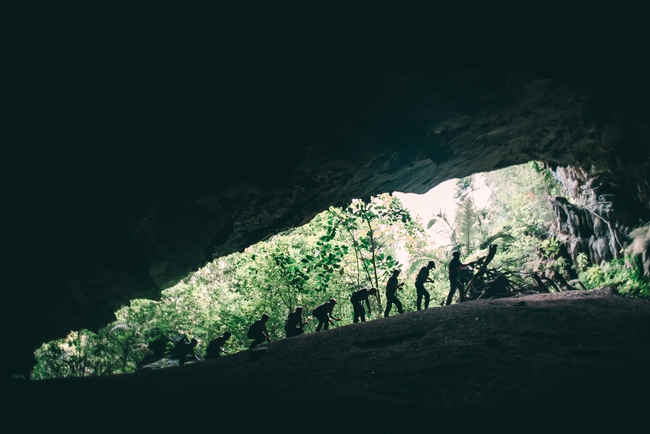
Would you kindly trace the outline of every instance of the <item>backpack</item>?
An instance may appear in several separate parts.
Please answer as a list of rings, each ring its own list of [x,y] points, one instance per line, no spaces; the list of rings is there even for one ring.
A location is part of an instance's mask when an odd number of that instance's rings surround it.
[[[258,321],[255,321],[249,328],[247,333],[247,337],[251,339],[255,339],[259,333],[259,330]]]
[[[312,315],[317,318],[320,316],[325,315],[327,315],[326,304],[327,303],[325,303],[318,306],[312,311]]]

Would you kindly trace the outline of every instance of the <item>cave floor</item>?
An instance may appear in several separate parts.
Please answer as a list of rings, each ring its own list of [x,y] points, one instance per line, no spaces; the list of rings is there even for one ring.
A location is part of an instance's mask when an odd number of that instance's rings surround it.
[[[34,381],[10,381],[7,390],[10,396],[7,416],[33,427],[68,426],[74,431],[172,431],[189,429],[196,432],[219,432],[229,428],[244,432],[294,429],[301,432],[349,432],[365,430],[389,433],[424,428],[425,432],[452,430],[461,432],[481,428],[498,428],[509,431],[574,430],[632,427],[644,419],[650,382],[650,300],[623,298],[607,288],[595,291],[577,291],[477,301],[404,314],[271,342],[265,356],[253,359],[247,351],[181,367],[109,377]]]

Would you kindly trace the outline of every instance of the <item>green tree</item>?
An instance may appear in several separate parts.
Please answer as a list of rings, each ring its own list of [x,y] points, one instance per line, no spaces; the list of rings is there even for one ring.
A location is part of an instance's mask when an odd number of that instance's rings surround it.
[[[469,196],[462,199],[458,204],[456,223],[456,241],[463,252],[472,252],[480,243],[484,239],[486,234],[483,230],[483,221],[485,217],[485,213],[477,210],[472,197]]]
[[[337,233],[342,233],[346,236],[354,254],[354,269],[355,289],[367,286],[381,289],[393,270],[399,266],[394,254],[398,248],[412,248],[415,238],[424,236],[424,231],[420,224],[414,220],[396,197],[388,194],[383,194],[369,201],[353,200],[349,206],[343,209],[331,208],[330,215],[334,218],[329,220],[333,230]],[[381,300],[381,291],[377,291],[376,299],[376,306],[374,310],[378,316],[383,310]]]
[[[504,270],[515,271],[524,269],[528,260],[534,258],[538,245],[549,237],[548,224],[554,217],[553,211],[550,205],[550,196],[561,192],[561,188],[542,167],[540,163],[533,162],[528,164],[510,167],[486,174],[486,183],[492,192],[488,208],[487,207],[489,235],[486,239],[488,243],[480,246],[485,249],[489,243],[499,242],[499,250],[493,261],[495,265],[503,264]]]
[[[448,252],[457,250],[467,254],[476,249],[485,239],[487,235],[485,224],[487,217],[486,211],[477,209],[474,199],[474,194],[476,190],[475,183],[475,178],[473,174],[472,176],[462,178],[457,180],[454,196],[456,200],[457,209],[453,221],[451,221],[447,214],[441,210],[428,222],[427,228],[431,228],[435,225],[439,228],[439,232],[444,232],[449,236],[450,242],[446,247]]]

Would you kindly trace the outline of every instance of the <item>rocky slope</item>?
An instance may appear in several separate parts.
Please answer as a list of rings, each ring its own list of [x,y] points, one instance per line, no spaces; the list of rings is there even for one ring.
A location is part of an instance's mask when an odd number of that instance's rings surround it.
[[[605,289],[476,301],[390,317],[269,343],[267,355],[253,360],[246,351],[202,363],[114,377],[10,382],[5,390],[11,398],[4,407],[10,419],[35,430],[64,426],[74,432],[155,431],[221,432],[228,429],[246,433],[264,431],[348,432],[369,431],[396,434],[415,429],[431,432],[481,430],[507,432],[535,432],[581,430],[625,430],[642,426],[646,417],[646,396],[650,381],[647,366],[650,361],[650,301],[620,297]]]

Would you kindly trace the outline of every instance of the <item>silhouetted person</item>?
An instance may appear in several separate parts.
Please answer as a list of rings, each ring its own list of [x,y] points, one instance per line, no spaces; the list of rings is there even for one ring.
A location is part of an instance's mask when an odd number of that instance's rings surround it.
[[[429,273],[430,269],[435,268],[435,262],[430,260],[426,266],[421,268],[416,278],[415,282],[417,297],[417,311],[421,310],[422,299],[424,298],[424,309],[428,308],[430,297],[429,292],[424,288],[424,283],[429,282],[433,282],[429,277]]]
[[[172,358],[179,360],[179,365],[182,365],[186,362],[192,360],[196,360],[195,349],[198,342],[197,340],[193,338],[188,342],[186,338],[182,338],[176,343],[172,353]]]
[[[403,313],[403,307],[401,303],[396,296],[397,290],[403,288],[403,283],[399,283],[397,278],[401,270],[395,269],[392,274],[387,283],[386,288],[387,307],[384,313],[384,317],[388,317],[391,310],[393,304],[397,307],[399,314]]]
[[[269,318],[269,314],[264,313],[261,318],[255,321],[250,327],[247,334],[248,338],[254,339],[249,348],[252,348],[266,341],[270,342],[270,339],[266,324]]]
[[[312,312],[313,316],[319,321],[315,332],[319,332],[322,328],[327,331],[330,323],[334,324],[333,320],[339,321],[340,318],[333,317],[332,313],[333,309],[337,302],[335,298],[331,298],[330,300],[316,307]]]
[[[353,310],[354,314],[353,319],[353,323],[361,322],[365,322],[365,310],[363,304],[364,300],[368,310],[368,314],[371,314],[371,310],[369,300],[369,296],[377,293],[377,288],[362,288],[352,293],[350,300],[353,306]]]
[[[216,358],[221,356],[221,352],[227,354],[227,352],[223,350],[223,347],[228,340],[231,336],[231,332],[225,331],[223,335],[216,338],[211,341],[208,346],[206,350],[206,354],[205,358],[208,359]]]
[[[138,365],[138,368],[148,364],[156,362],[164,358],[167,347],[167,343],[169,342],[169,339],[165,337],[160,337],[148,343],[147,348],[150,351],[145,357]]]
[[[457,288],[459,291],[460,301],[463,302],[467,300],[465,293],[465,289],[462,283],[460,282],[459,277],[461,270],[473,263],[464,264],[460,262],[460,254],[457,250],[452,253],[452,258],[448,265],[448,273],[450,284],[450,290],[446,301],[446,305],[450,305],[453,297]]]
[[[285,325],[285,332],[287,338],[301,335],[304,331],[304,325],[308,323],[303,320],[302,314],[303,310],[302,306],[297,306],[295,311],[289,313]]]

